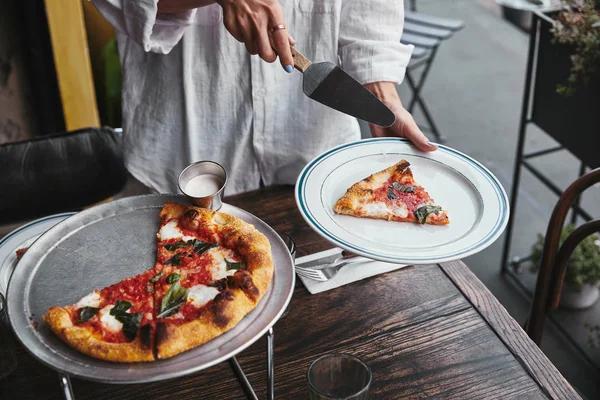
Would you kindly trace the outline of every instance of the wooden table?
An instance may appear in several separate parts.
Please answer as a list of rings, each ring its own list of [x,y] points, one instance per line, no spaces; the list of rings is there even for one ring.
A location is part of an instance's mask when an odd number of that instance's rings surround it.
[[[414,266],[361,281],[313,296],[298,281],[288,313],[275,325],[275,396],[280,399],[306,399],[306,371],[310,363],[323,353],[346,352],[360,356],[373,371],[372,399],[425,398],[429,397],[468,399],[550,398],[571,399],[580,398],[552,364],[486,288],[461,261],[435,265]],[[183,378],[148,384],[110,385],[72,379],[76,399],[245,399],[244,393],[227,362]],[[333,247],[309,228],[297,211],[291,187],[276,187],[229,198],[226,202],[245,209],[261,218],[279,232],[291,235],[298,243],[298,257]],[[19,367],[12,376],[0,382],[0,399],[61,399],[56,373],[38,363],[18,346]],[[237,356],[260,399],[266,397],[266,340],[262,339]]]

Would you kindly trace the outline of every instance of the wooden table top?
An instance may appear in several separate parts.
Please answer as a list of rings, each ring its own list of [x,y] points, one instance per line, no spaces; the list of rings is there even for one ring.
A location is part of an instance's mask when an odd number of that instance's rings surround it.
[[[288,313],[275,324],[275,397],[281,399],[303,399],[307,397],[306,371],[310,363],[324,353],[347,352],[362,358],[372,369],[371,399],[428,398],[488,399],[533,398],[576,399],[580,398],[553,365],[487,289],[461,261],[440,264],[413,266],[384,274],[312,296],[298,279]],[[72,379],[76,399],[244,399],[245,395],[228,363],[224,363],[182,378],[148,384],[110,385]],[[302,219],[295,204],[292,187],[281,186],[230,197],[227,202],[253,213],[279,232],[291,235],[298,244],[298,257],[334,247],[313,231]],[[0,381],[0,399],[62,399],[57,373],[35,361],[22,347],[17,347],[19,366],[14,374]],[[261,339],[236,356],[259,397],[266,398],[266,340]]]

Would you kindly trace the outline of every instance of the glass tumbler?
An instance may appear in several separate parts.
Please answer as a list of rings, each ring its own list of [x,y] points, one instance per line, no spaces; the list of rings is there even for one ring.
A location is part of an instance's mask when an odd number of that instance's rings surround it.
[[[369,389],[372,377],[370,369],[363,361],[356,357],[348,354],[332,353],[323,356],[314,361],[310,366],[307,373],[309,397],[310,400],[343,399],[348,400],[364,400],[369,398]]]

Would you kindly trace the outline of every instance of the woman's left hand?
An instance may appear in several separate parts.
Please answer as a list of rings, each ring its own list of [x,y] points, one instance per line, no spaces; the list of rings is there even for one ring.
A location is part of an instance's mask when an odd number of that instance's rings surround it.
[[[403,106],[393,82],[377,82],[363,85],[370,91],[392,111],[396,117],[395,123],[391,126],[386,128],[377,125],[369,124],[370,129],[373,137],[400,137],[408,139],[419,149],[425,151],[433,151],[437,149],[437,146],[430,144],[429,140],[418,127],[412,116]]]

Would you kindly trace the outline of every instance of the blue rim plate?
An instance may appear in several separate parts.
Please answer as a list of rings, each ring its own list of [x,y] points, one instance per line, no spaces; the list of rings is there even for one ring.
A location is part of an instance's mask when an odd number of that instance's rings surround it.
[[[53,226],[76,213],[71,212],[69,213],[61,213],[43,217],[25,224],[8,233],[8,234],[0,239],[0,293],[6,294],[9,280],[18,261],[15,253],[19,249],[31,246],[40,236]]]
[[[441,144],[436,152],[422,153],[407,140],[398,138],[373,138],[340,145],[316,157],[301,172],[296,183],[295,194],[297,205],[303,217],[316,232],[337,246],[358,254],[378,260],[403,264],[426,264],[444,262],[463,258],[480,251],[492,244],[501,234],[505,228],[509,218],[509,204],[505,190],[494,175],[480,163],[465,154]],[[395,222],[338,215],[333,212],[333,206],[351,185],[372,174],[392,165],[403,159],[409,161],[416,181],[428,191],[436,203],[447,210],[451,224],[444,226],[437,226]]]

